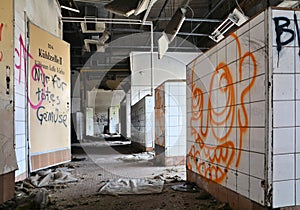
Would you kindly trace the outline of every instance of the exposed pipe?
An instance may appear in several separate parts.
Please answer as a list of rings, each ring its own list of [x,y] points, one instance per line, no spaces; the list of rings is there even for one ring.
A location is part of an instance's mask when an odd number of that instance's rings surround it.
[[[142,33],[146,31],[142,29],[123,28],[113,28],[108,31],[113,32],[125,32],[138,33]],[[70,33],[74,33],[74,31],[70,30],[66,30],[63,32]]]
[[[220,0],[206,15],[204,18],[206,18],[204,19],[208,18],[223,2],[227,0]],[[190,32],[192,34],[193,33],[201,26],[202,22],[201,21],[198,25],[197,23],[197,27],[196,25],[193,30]],[[179,48],[187,39],[191,36],[187,36],[186,38],[182,40],[183,41],[179,44]]]
[[[184,22],[185,21],[190,22],[208,22],[219,23],[223,21],[224,20],[214,19],[198,18],[185,18]],[[170,21],[171,19],[171,17],[166,17],[168,18],[157,18],[150,21]]]
[[[120,19],[104,18],[86,17],[63,17],[61,18],[63,22],[81,22],[94,23],[101,22],[119,24],[127,24],[131,23],[130,24],[134,23],[139,24],[144,24],[141,20],[133,19]],[[146,20],[145,25],[150,25],[153,23],[149,21],[147,21]]]
[[[191,0],[187,0],[184,6],[184,8],[188,7],[190,2],[191,2]]]
[[[181,32],[176,33],[179,35],[188,36],[196,36],[201,37],[199,36],[203,37],[207,37],[210,35],[208,34],[203,34],[191,33]]]

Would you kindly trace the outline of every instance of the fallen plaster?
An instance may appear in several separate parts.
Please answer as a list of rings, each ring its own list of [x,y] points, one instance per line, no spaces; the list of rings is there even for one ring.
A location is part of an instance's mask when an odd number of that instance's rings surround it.
[[[144,153],[139,153],[135,154],[127,155],[120,157],[117,158],[117,160],[121,160],[126,162],[137,161],[145,161],[152,160],[154,159],[154,155],[156,155],[152,152],[142,152]]]
[[[161,193],[163,189],[164,181],[159,179],[126,179],[122,178],[120,179],[110,180],[106,182],[100,187],[99,192],[101,194],[121,195],[134,194],[148,194]]]
[[[33,176],[29,177],[30,183],[36,187],[42,187],[51,186],[59,184],[63,184],[72,182],[76,182],[79,180],[78,179],[72,176],[70,172],[73,169],[63,168],[58,168],[54,170],[50,169],[46,170],[44,170],[37,172],[35,176]]]

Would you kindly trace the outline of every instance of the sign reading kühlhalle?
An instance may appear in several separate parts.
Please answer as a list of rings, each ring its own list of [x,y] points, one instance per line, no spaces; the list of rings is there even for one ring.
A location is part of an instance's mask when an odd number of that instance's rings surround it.
[[[30,67],[28,72],[29,88],[28,102],[30,111],[30,127],[29,131],[30,141],[31,170],[35,170],[64,162],[70,160],[70,83],[70,48],[69,44],[34,25],[35,24],[29,24],[29,52],[31,57],[30,62]]]

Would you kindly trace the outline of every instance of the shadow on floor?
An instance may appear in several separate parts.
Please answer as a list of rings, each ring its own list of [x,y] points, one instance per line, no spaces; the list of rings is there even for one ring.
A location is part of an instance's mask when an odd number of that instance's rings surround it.
[[[71,149],[72,155],[78,155],[99,154],[116,154],[114,153],[123,154],[129,154],[140,153],[144,151],[140,148],[134,146],[134,145],[130,144],[130,140],[127,139],[123,137],[109,137],[105,138],[99,137],[90,137],[81,142],[73,144],[72,145]],[[123,142],[127,144],[117,144],[117,142]],[[116,144],[112,143],[116,142]]]

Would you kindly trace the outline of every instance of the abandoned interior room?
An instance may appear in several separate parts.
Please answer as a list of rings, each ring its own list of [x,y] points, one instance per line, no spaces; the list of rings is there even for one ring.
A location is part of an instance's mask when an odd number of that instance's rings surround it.
[[[300,0],[0,0],[0,7],[0,184],[0,209],[74,209],[151,210],[216,209],[221,210],[300,209]]]

